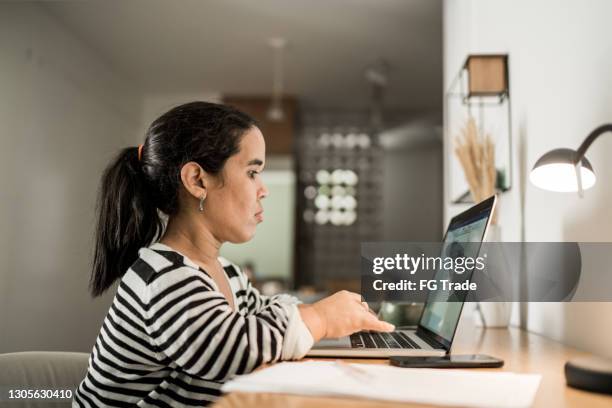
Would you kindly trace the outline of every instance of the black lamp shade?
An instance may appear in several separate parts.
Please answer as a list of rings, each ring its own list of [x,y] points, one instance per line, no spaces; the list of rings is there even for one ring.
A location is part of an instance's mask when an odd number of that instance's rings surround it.
[[[534,166],[534,170],[537,167],[548,164],[557,163],[566,163],[574,165],[575,159],[577,153],[575,150],[567,148],[560,148],[549,151],[538,159]],[[592,166],[586,157],[583,157],[581,161],[581,165],[586,168],[592,172],[594,172]]]
[[[567,148],[559,148],[548,152],[538,159],[533,168],[530,175],[530,179],[533,184],[543,189],[560,192],[574,192],[578,191],[578,185],[575,166],[577,151]],[[596,180],[592,165],[585,156],[580,160],[580,166],[583,189],[588,189],[594,185]]]

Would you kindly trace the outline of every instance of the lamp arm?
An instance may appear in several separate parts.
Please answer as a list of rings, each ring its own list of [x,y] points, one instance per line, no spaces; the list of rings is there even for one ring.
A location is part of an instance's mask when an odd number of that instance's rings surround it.
[[[605,124],[598,127],[591,132],[585,139],[582,143],[577,150],[575,158],[575,163],[578,164],[582,159],[584,157],[587,150],[593,142],[596,139],[602,134],[608,131],[612,132],[612,124]]]

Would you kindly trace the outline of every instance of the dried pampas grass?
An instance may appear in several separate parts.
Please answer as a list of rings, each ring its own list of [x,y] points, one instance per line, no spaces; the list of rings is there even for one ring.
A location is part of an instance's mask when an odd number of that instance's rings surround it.
[[[455,139],[455,153],[463,169],[472,197],[476,203],[480,202],[494,194],[496,185],[495,150],[495,146],[490,134],[479,131],[475,121],[473,117],[469,117],[466,122],[460,133]],[[491,221],[494,222],[496,217]]]

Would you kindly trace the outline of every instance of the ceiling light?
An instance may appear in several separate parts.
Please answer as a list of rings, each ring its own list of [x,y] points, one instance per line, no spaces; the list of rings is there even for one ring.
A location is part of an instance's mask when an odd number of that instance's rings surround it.
[[[269,109],[267,113],[267,116],[270,121],[278,122],[284,120],[284,113],[282,104],[283,86],[283,53],[287,42],[285,38],[279,37],[275,37],[268,40],[268,44],[273,50],[274,55],[273,58],[273,76],[272,101]]]

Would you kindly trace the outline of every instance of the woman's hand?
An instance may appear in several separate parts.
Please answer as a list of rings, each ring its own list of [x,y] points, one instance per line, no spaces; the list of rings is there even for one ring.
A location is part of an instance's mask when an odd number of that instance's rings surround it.
[[[353,293],[345,290],[336,293],[317,302],[311,305],[299,305],[299,310],[304,322],[309,329],[313,337],[315,342],[323,338],[336,338],[346,336],[358,331],[365,330],[370,330],[386,332],[392,331],[396,328],[394,326],[378,319],[369,309],[366,302],[362,302],[359,294]]]

